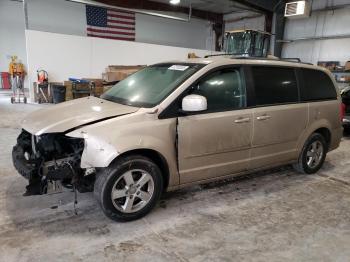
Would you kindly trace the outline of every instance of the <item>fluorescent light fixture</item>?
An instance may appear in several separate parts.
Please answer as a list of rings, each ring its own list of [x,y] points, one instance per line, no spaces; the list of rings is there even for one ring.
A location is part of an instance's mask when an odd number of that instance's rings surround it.
[[[170,4],[176,5],[180,3],[180,0],[170,0],[170,2],[169,0]]]

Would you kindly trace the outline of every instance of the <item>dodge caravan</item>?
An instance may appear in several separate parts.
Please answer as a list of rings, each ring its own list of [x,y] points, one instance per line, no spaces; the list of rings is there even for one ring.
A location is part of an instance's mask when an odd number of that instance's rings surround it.
[[[274,60],[243,59],[224,57],[210,57],[203,59],[195,59],[155,64],[138,71],[114,86],[99,98],[89,97],[70,101],[33,112],[22,121],[22,130],[13,149],[13,163],[18,172],[30,181],[24,195],[47,194],[49,184],[60,182],[63,186],[76,189],[82,192],[93,191],[105,214],[114,220],[125,221],[137,219],[147,214],[156,204],[163,192],[198,183],[204,183],[282,165],[293,164],[298,172],[312,174],[320,169],[328,152],[338,147],[342,136],[341,99],[331,74],[325,69],[307,64]]]

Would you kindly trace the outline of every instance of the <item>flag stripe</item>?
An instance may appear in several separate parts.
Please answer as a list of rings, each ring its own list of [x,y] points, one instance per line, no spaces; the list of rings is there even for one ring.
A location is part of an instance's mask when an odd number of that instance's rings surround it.
[[[108,15],[108,19],[111,20],[119,22],[120,21],[130,22],[134,22],[136,20],[133,18],[121,18],[115,17]]]
[[[135,13],[128,11],[113,9],[107,9],[108,14],[109,13],[118,14],[130,16],[135,16]]]
[[[135,30],[135,27],[133,26],[121,26],[108,23],[108,26],[106,27],[111,28],[121,29],[130,30]]]
[[[90,32],[92,32],[105,33],[114,34],[127,35],[134,36],[134,32],[130,32],[116,31],[105,29],[99,29],[89,28],[87,30]]]
[[[135,25],[123,24],[117,23],[119,22],[113,21],[115,22],[107,22],[107,27],[112,26],[121,26],[127,28],[135,28]]]
[[[135,25],[135,24],[134,20],[119,19],[111,17],[108,17],[107,20],[107,22],[122,24],[131,25]]]
[[[134,17],[125,16],[121,15],[112,14],[108,14],[108,17],[113,18],[125,19],[129,21],[134,21]]]
[[[94,29],[95,30],[109,30],[111,32],[120,32],[135,33],[135,29],[131,28],[117,28],[105,27],[89,26],[88,26],[87,30]],[[92,31],[94,30],[90,30]]]
[[[110,39],[119,40],[129,41],[133,41],[136,39],[134,38],[128,38],[124,37],[112,36],[102,35],[98,35],[88,34],[88,36],[95,37]]]

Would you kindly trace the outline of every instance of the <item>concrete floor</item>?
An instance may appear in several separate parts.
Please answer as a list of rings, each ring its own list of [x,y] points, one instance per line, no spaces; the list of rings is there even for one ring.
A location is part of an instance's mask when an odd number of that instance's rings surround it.
[[[128,223],[116,223],[105,217],[97,205],[91,193],[79,194],[78,215],[73,214],[73,193],[69,192],[54,195],[22,197],[26,181],[17,174],[11,164],[10,151],[19,132],[19,119],[27,112],[35,110],[40,106],[30,105],[10,105],[7,97],[0,97],[0,261],[173,261],[350,261],[350,138],[344,138],[339,149],[330,153],[322,170],[316,175],[299,175],[287,167],[252,175],[248,178],[238,179],[194,187],[167,194],[153,212],[143,219]]]

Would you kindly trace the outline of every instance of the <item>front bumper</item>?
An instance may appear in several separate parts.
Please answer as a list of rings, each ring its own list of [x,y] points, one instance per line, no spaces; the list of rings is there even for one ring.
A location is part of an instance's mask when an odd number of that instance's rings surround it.
[[[344,127],[348,127],[346,128],[350,127],[350,115],[346,115],[346,117],[345,115],[342,122],[343,126]]]
[[[25,178],[29,180],[34,176],[37,175],[37,165],[33,162],[26,160],[24,155],[25,153],[22,147],[18,145],[13,146],[12,154],[12,158],[13,164],[16,170]]]

